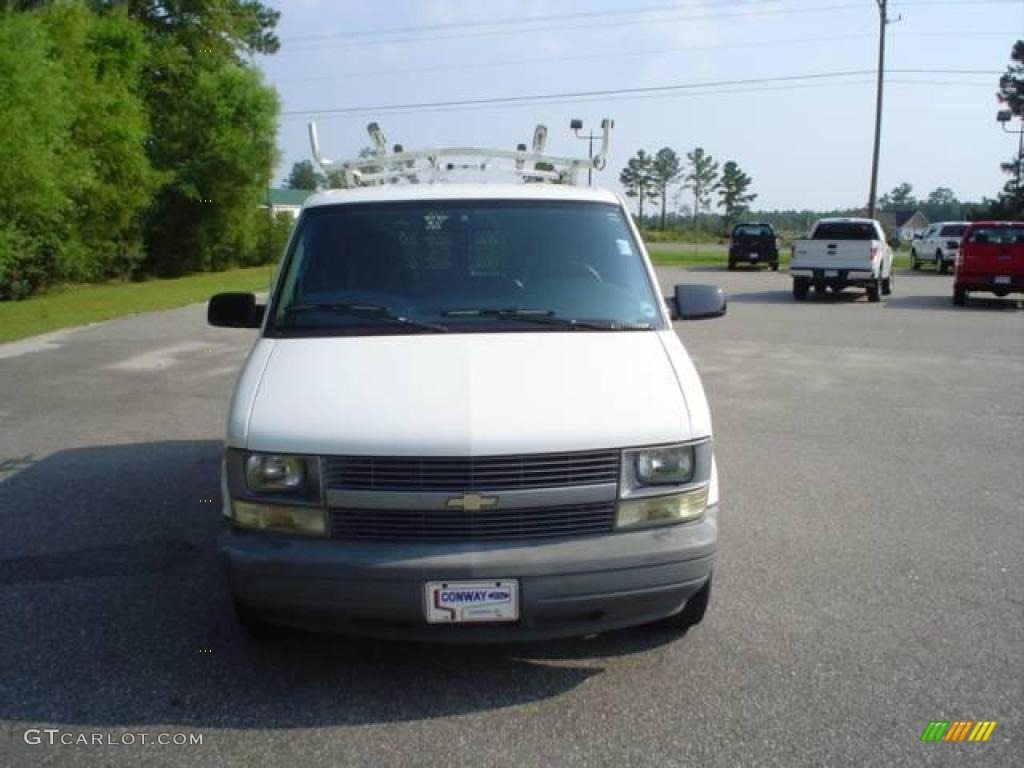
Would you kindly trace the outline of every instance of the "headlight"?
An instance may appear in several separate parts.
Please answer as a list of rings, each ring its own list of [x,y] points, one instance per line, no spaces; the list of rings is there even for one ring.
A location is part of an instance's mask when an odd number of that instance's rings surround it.
[[[622,453],[622,473],[620,481],[620,492],[622,496],[660,494],[672,492],[667,486],[682,486],[707,482],[710,477],[710,466],[712,449],[710,439],[686,443],[628,449]]]
[[[703,515],[707,506],[708,488],[705,486],[688,492],[664,496],[641,498],[619,501],[616,517],[616,529],[635,528],[684,522],[696,519]]]
[[[272,505],[251,503],[235,499],[232,503],[234,523],[240,527],[253,529],[277,531],[286,533],[319,536],[326,535],[327,530],[325,509],[317,507]]]
[[[638,450],[632,453],[636,480],[639,485],[653,485],[682,484],[690,481],[693,477],[694,465],[694,450],[692,445],[682,445]]]
[[[245,463],[245,473],[246,483],[250,491],[257,493],[269,493],[282,492],[300,493],[305,489],[306,479],[305,462],[302,458],[270,454],[252,454],[247,457]]]

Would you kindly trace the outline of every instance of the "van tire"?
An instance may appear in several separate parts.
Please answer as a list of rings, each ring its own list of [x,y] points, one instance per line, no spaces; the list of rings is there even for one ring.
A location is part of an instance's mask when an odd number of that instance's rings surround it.
[[[703,587],[688,599],[684,607],[680,612],[662,620],[661,624],[678,631],[684,631],[698,624],[703,620],[709,604],[712,582],[710,575]]]
[[[920,269],[920,262],[917,255],[916,250],[912,249],[910,255],[910,261],[911,269],[916,271]]]
[[[966,289],[962,288],[954,287],[953,296],[953,304],[957,306],[965,306],[967,295]]]
[[[793,293],[794,299],[801,301],[806,300],[810,287],[810,281],[806,278],[798,277],[793,279]]]
[[[869,302],[876,303],[880,301],[881,295],[881,279],[876,279],[868,284],[866,288],[867,297]]]
[[[779,263],[777,262],[772,262],[771,264],[771,268],[772,270],[777,272],[779,269]]]
[[[943,274],[947,272],[946,264],[943,259],[941,251],[937,251],[935,256],[936,260],[935,265],[936,263],[935,269],[936,273]]]

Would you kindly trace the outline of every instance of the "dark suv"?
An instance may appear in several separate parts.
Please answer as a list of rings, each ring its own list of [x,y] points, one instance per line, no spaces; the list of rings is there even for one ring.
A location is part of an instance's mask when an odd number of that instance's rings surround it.
[[[774,230],[770,225],[757,223],[743,223],[735,226],[732,231],[729,243],[728,266],[730,270],[735,269],[736,264],[741,262],[756,265],[763,263],[769,264],[773,270],[777,271],[779,267],[778,239]]]

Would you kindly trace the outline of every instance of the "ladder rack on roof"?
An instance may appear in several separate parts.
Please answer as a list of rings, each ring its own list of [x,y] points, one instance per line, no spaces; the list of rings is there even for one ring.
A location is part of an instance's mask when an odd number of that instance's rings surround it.
[[[314,163],[326,174],[341,172],[348,188],[396,183],[445,182],[450,172],[475,171],[479,172],[494,171],[511,173],[529,182],[576,185],[579,172],[588,169],[603,169],[606,163],[610,134],[615,122],[607,118],[601,122],[600,150],[591,158],[558,157],[544,154],[547,138],[547,128],[543,125],[536,125],[530,152],[524,144],[519,144],[515,150],[457,147],[430,148],[408,151],[398,144],[390,149],[383,133],[377,123],[369,123],[367,130],[373,143],[373,150],[365,156],[350,160],[333,161],[323,157],[320,152],[318,130],[315,122],[309,122],[309,135]]]

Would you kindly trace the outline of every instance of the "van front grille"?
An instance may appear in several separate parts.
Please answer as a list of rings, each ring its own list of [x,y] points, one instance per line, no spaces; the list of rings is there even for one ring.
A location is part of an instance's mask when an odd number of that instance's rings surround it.
[[[470,512],[460,511],[418,511],[331,509],[331,534],[333,538],[351,540],[396,541],[471,541],[566,537],[607,533],[613,531],[615,512],[614,501],[596,504]]]
[[[401,457],[339,456],[325,458],[325,479],[327,489],[397,491],[448,491],[455,492],[565,487],[618,482],[620,460],[618,451],[593,451],[586,452],[468,457]]]

